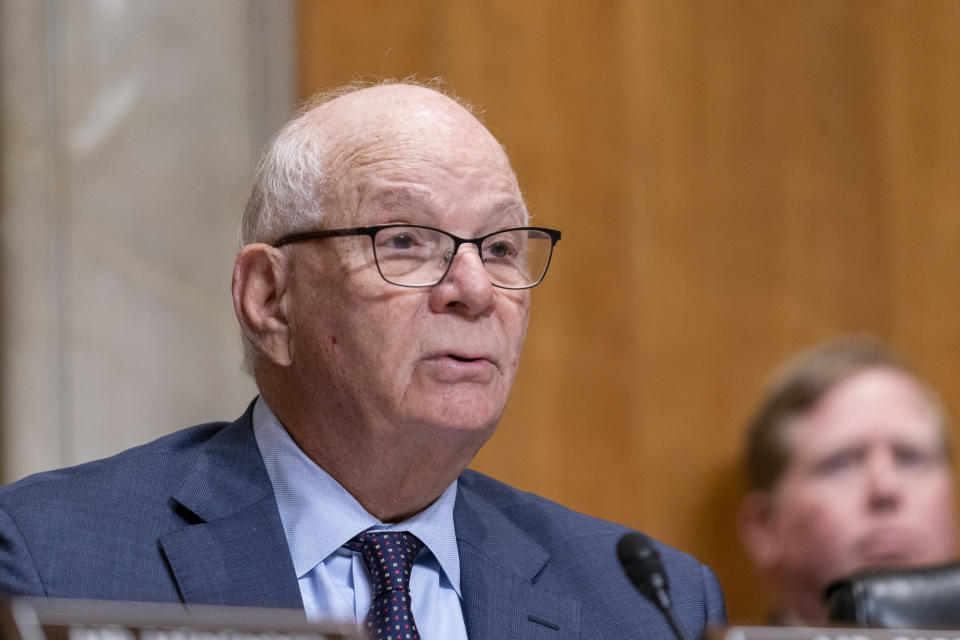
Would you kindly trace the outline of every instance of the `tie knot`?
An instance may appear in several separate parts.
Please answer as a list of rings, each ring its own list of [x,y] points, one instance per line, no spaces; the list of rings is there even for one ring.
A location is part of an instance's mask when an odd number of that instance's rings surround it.
[[[408,532],[370,532],[364,531],[345,543],[343,547],[361,553],[373,581],[374,599],[386,592],[398,590],[406,592],[409,587],[410,572],[417,554],[424,545],[417,537]]]

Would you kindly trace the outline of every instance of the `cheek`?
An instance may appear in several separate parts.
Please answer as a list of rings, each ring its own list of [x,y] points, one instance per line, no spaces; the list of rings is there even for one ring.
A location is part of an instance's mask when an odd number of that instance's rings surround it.
[[[324,289],[318,286],[309,292],[310,296],[306,303],[299,305],[294,319],[296,347],[299,355],[304,359],[303,365],[314,371],[317,376],[344,376],[351,378],[370,375],[369,369],[377,365],[369,361],[382,351],[381,341],[383,332],[371,330],[373,319],[369,317],[366,306],[346,296],[344,291],[331,286]]]
[[[849,562],[854,557],[853,550],[857,535],[851,529],[851,521],[856,519],[856,514],[841,509],[834,503],[808,499],[794,504],[785,505],[783,514],[790,513],[785,517],[781,517],[776,535],[778,554],[774,564],[792,580],[809,585],[813,588],[819,588],[850,569]]]
[[[520,296],[507,297],[503,306],[505,312],[501,321],[509,346],[514,350],[512,364],[515,369],[518,364],[519,354],[524,341],[530,318],[530,300],[528,291],[522,291]]]
[[[937,478],[926,485],[915,490],[912,494],[915,507],[913,513],[908,516],[911,521],[922,523],[930,523],[929,529],[933,534],[948,542],[952,547],[955,536],[956,524],[955,518],[953,481],[949,474],[943,474],[943,477]]]
[[[364,316],[361,323],[355,324],[351,333],[351,346],[355,358],[366,361],[367,366],[374,368],[369,373],[373,379],[381,380],[381,384],[390,387],[401,385],[416,362],[422,342],[422,332],[427,320],[420,315],[416,305],[396,304],[387,305],[370,305],[372,312]]]
[[[833,487],[815,485],[806,487],[790,496],[782,507],[784,513],[790,514],[782,520],[781,534],[787,539],[794,539],[800,544],[807,545],[817,553],[829,553],[831,549],[850,543],[856,538],[858,515],[857,498],[851,490],[839,490]]]
[[[921,491],[921,495],[928,495],[930,502],[944,509],[952,512],[954,501],[954,480],[951,472],[945,471],[933,476],[926,489]]]

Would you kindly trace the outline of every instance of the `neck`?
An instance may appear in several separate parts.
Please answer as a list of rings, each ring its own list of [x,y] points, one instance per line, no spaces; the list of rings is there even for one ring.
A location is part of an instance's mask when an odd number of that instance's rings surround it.
[[[372,515],[384,523],[402,522],[426,509],[444,492],[466,467],[489,435],[420,425],[371,426],[343,421],[332,421],[319,425],[303,420],[304,416],[270,407],[299,448],[316,464],[336,480]]]
[[[370,514],[385,523],[395,523],[409,519],[429,507],[450,485],[462,471],[461,467],[442,469],[436,460],[426,456],[398,455],[377,456],[378,452],[370,452],[361,459],[368,460],[368,464],[358,466],[348,459],[341,465],[341,459],[304,449],[311,459],[339,482],[361,505]]]

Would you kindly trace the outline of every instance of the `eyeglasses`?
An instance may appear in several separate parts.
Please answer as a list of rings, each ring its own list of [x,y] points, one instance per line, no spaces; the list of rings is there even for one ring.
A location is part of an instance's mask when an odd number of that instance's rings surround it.
[[[520,227],[501,230],[476,238],[462,238],[442,230],[426,226],[390,224],[386,225],[300,232],[285,235],[272,244],[278,248],[291,243],[332,237],[367,236],[371,239],[376,264],[382,278],[392,284],[407,287],[426,287],[438,284],[446,276],[461,244],[475,244],[492,285],[506,289],[526,289],[540,284],[550,263],[554,245],[561,239],[561,232],[553,229],[534,227]]]

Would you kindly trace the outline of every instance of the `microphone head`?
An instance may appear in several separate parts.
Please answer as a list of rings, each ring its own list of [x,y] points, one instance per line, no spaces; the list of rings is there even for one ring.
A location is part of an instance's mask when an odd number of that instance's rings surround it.
[[[628,532],[621,537],[617,545],[617,554],[620,562],[627,576],[638,591],[646,597],[659,604],[660,594],[666,592],[669,588],[667,576],[664,570],[659,552],[655,548],[651,540],[644,534],[637,532]]]

